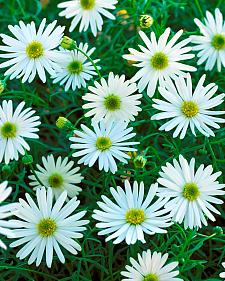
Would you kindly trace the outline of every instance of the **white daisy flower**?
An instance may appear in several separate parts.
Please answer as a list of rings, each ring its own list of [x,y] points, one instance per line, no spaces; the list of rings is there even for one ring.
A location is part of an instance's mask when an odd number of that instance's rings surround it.
[[[6,218],[10,216],[11,216],[12,204],[6,204],[8,205],[0,206],[0,234],[3,235],[7,236],[10,235],[12,236],[13,235],[12,231],[7,227],[9,227],[8,222],[4,220]],[[8,183],[6,181],[0,184],[0,204],[6,199],[7,199],[11,192],[12,192],[12,188],[11,187],[7,187]],[[4,249],[6,249],[6,245],[0,240],[0,247]]]
[[[197,58],[199,56],[198,65],[205,63],[205,70],[212,70],[216,63],[219,73],[221,70],[221,65],[225,68],[225,21],[223,20],[223,16],[218,7],[215,11],[215,19],[209,11],[206,12],[205,25],[198,19],[194,20],[196,24],[199,28],[202,35],[195,35],[191,36],[191,39],[194,44],[197,44],[193,48],[194,51],[198,51]]]
[[[26,25],[21,21],[16,26],[9,25],[8,27],[14,36],[14,38],[4,34],[1,34],[2,40],[6,46],[0,46],[0,50],[5,52],[8,54],[0,54],[0,57],[8,60],[0,64],[0,68],[10,68],[5,73],[5,75],[9,75],[11,79],[23,77],[22,82],[32,82],[37,74],[44,84],[46,80],[45,70],[52,75],[58,67],[57,60],[58,60],[57,55],[54,50],[56,48],[60,45],[60,42],[63,35],[64,27],[59,26],[55,28],[57,21],[55,21],[45,27],[46,23],[46,19],[43,19],[37,32],[34,21]]]
[[[4,157],[4,163],[8,164],[10,160],[18,160],[20,154],[24,155],[26,150],[31,150],[28,144],[24,138],[28,138],[37,139],[38,137],[37,133],[39,130],[37,126],[41,124],[39,120],[39,116],[31,116],[36,112],[30,108],[23,109],[25,105],[25,102],[21,102],[17,107],[13,113],[13,104],[11,100],[7,101],[4,100],[2,103],[2,106],[0,106],[0,161],[1,163]]]
[[[220,275],[220,277],[225,279],[225,272],[221,272],[223,273],[220,273],[219,277]],[[223,262],[222,265],[225,269],[225,262]]]
[[[151,98],[154,94],[159,81],[160,86],[161,82],[166,78],[170,80],[178,76],[186,76],[186,71],[196,71],[196,68],[179,62],[182,61],[193,58],[195,54],[189,54],[193,47],[184,47],[192,40],[189,38],[184,40],[175,45],[176,41],[179,39],[183,32],[183,30],[178,31],[168,43],[167,41],[170,34],[170,28],[167,28],[163,34],[160,37],[157,44],[156,36],[154,32],[151,32],[151,36],[150,40],[142,30],[139,33],[146,46],[146,47],[139,45],[141,51],[138,51],[132,48],[129,49],[130,54],[124,55],[123,58],[131,61],[138,62],[132,65],[141,68],[131,80],[131,81],[135,82],[139,80],[138,85],[139,91],[142,92],[147,86],[147,93]]]
[[[58,61],[60,68],[52,77],[54,79],[53,83],[60,83],[60,85],[65,85],[65,91],[68,91],[70,87],[74,92],[77,88],[86,87],[86,81],[88,81],[97,75],[94,67],[91,62],[87,61],[87,57],[78,50],[73,50],[71,51],[60,48],[60,50],[58,53]],[[94,47],[88,51],[88,44],[80,43],[78,47],[80,49],[90,57],[96,49]],[[98,59],[93,60],[95,64],[100,60]],[[99,70],[100,68],[98,65],[97,67]]]
[[[184,227],[193,229],[194,227],[201,228],[202,224],[207,225],[207,218],[215,222],[215,218],[211,213],[221,214],[212,204],[223,204],[223,201],[215,197],[218,195],[224,195],[225,191],[222,190],[225,186],[224,184],[220,184],[216,179],[222,174],[221,172],[213,173],[213,169],[211,165],[205,167],[202,163],[195,173],[195,158],[191,159],[190,164],[183,156],[179,155],[179,162],[174,159],[173,161],[173,165],[169,163],[162,167],[162,172],[159,173],[160,177],[157,182],[164,187],[159,188],[157,195],[161,198],[170,198],[169,202],[165,204],[165,208],[170,211],[174,221],[181,224],[184,220]]]
[[[183,279],[178,278],[179,271],[175,269],[178,265],[178,262],[173,262],[166,264],[168,257],[167,253],[163,255],[159,252],[155,252],[151,253],[152,251],[148,250],[141,253],[143,254],[138,254],[138,261],[132,258],[130,260],[131,266],[128,265],[125,267],[127,271],[121,271],[121,275],[125,277],[122,281],[183,281]]]
[[[202,86],[207,75],[203,75],[199,81],[194,91],[192,88],[192,80],[190,74],[188,74],[186,79],[182,77],[176,78],[175,83],[167,79],[159,89],[160,93],[166,101],[158,99],[153,99],[154,102],[153,107],[161,111],[163,111],[152,116],[151,120],[171,119],[161,126],[159,130],[169,131],[176,128],[173,134],[174,138],[179,135],[182,140],[185,136],[189,126],[192,132],[196,137],[195,128],[204,135],[208,137],[215,135],[211,128],[219,129],[220,127],[217,123],[224,123],[225,119],[216,117],[217,115],[224,114],[225,111],[213,111],[212,108],[223,103],[224,93],[211,98],[216,92],[218,88],[214,83],[211,83],[206,86]]]
[[[137,133],[131,133],[134,128],[127,128],[127,124],[124,122],[112,122],[106,125],[104,121],[92,124],[94,131],[82,124],[81,127],[83,131],[74,130],[74,137],[70,137],[70,141],[74,143],[71,146],[72,149],[79,150],[72,155],[75,157],[82,157],[78,162],[78,164],[84,163],[84,165],[93,166],[98,158],[99,170],[105,169],[103,170],[106,172],[110,171],[114,174],[117,170],[117,166],[114,158],[118,159],[121,163],[127,163],[127,159],[131,159],[127,152],[132,151],[136,151],[136,149],[129,146],[135,145],[140,143],[138,142],[129,142],[128,140],[134,137]]]
[[[12,247],[16,247],[25,244],[19,251],[16,256],[20,259],[23,259],[30,255],[28,260],[28,264],[31,264],[36,261],[36,266],[39,266],[43,258],[44,252],[46,256],[46,263],[48,267],[51,267],[53,258],[53,250],[57,255],[61,263],[65,263],[65,258],[60,248],[60,245],[75,256],[81,248],[78,242],[73,239],[83,238],[82,232],[87,228],[83,226],[89,222],[88,220],[79,220],[85,215],[86,211],[82,211],[75,214],[71,215],[79,205],[80,201],[77,201],[76,197],[72,198],[64,207],[62,207],[67,197],[67,192],[64,190],[53,206],[53,196],[51,187],[46,190],[43,186],[40,190],[38,187],[36,195],[37,197],[37,205],[33,200],[28,193],[25,194],[27,202],[21,198],[15,214],[20,220],[12,220],[10,221],[15,237],[19,239],[9,245]]]
[[[38,171],[35,171],[37,176],[43,185],[47,187],[51,187],[54,195],[57,199],[65,189],[67,191],[68,197],[73,197],[77,196],[82,189],[76,185],[81,182],[83,178],[79,172],[80,167],[74,167],[74,162],[68,160],[68,157],[64,158],[63,160],[61,156],[55,160],[52,154],[46,157],[48,158],[42,157],[43,166],[37,165]],[[31,179],[30,185],[36,187],[41,188],[40,183],[36,179],[34,175],[29,176],[30,181]]]
[[[107,10],[112,10],[116,8],[115,5],[119,2],[116,0],[106,0],[108,1],[102,0],[71,0],[73,1],[68,1],[58,4],[58,8],[63,8],[64,10],[58,14],[60,16],[64,16],[67,18],[73,18],[69,31],[72,32],[80,22],[79,32],[86,31],[90,25],[93,36],[97,36],[97,31],[102,31],[103,22],[102,15],[112,20],[116,17]]]
[[[103,77],[101,80],[101,84],[95,81],[95,87],[88,87],[91,93],[87,93],[83,98],[85,100],[90,102],[83,106],[84,109],[91,109],[84,115],[87,117],[94,116],[92,120],[99,122],[104,118],[108,121],[125,121],[129,122],[130,120],[134,121],[135,120],[134,116],[137,116],[139,111],[142,109],[138,106],[142,103],[138,100],[143,96],[140,94],[133,94],[137,91],[137,87],[135,83],[130,83],[130,81],[125,81],[125,75],[120,76],[115,75],[111,72],[109,75],[107,82]]]
[[[144,184],[142,181],[139,187],[138,184],[135,180],[132,189],[129,181],[125,180],[125,186],[124,190],[119,186],[115,189],[111,187],[110,191],[116,202],[116,204],[107,197],[103,195],[102,198],[103,202],[96,202],[101,209],[102,210],[94,210],[93,218],[101,222],[95,225],[102,230],[97,234],[102,235],[111,234],[106,238],[106,242],[110,240],[115,239],[112,243],[117,244],[125,240],[127,244],[135,244],[139,240],[143,243],[145,243],[144,233],[151,235],[158,233],[164,233],[168,232],[164,228],[171,226],[171,217],[166,209],[162,209],[167,200],[168,199],[158,199],[152,203],[158,188],[158,184],[154,184],[150,186],[146,197],[144,200]]]

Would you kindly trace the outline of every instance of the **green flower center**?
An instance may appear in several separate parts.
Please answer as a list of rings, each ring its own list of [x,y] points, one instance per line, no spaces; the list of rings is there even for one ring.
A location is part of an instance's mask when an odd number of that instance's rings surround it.
[[[190,201],[194,201],[195,200],[199,197],[200,193],[198,186],[194,183],[186,183],[183,188],[183,197]]]
[[[145,214],[143,209],[132,209],[134,208],[130,209],[126,212],[125,219],[126,217],[126,222],[132,224],[137,225],[142,223],[143,221],[144,223],[145,218]]]
[[[155,274],[149,273],[151,274],[146,275],[143,279],[142,281],[158,281],[159,280],[157,276]]]
[[[169,66],[169,60],[167,55],[162,52],[158,52],[156,53],[155,53],[152,57],[150,61],[151,66],[156,70],[162,70]]]
[[[32,59],[36,59],[42,56],[44,52],[44,49],[42,43],[38,41],[32,41],[31,44],[30,42],[26,48],[26,53],[28,57]]]
[[[47,237],[52,236],[55,232],[57,228],[56,222],[53,219],[49,218],[43,218],[45,219],[41,219],[37,226],[38,231],[39,235],[43,237]]]
[[[225,35],[221,34],[217,34],[213,36],[211,43],[212,46],[217,50],[225,49]]]
[[[79,61],[72,61],[67,67],[68,71],[72,74],[80,74],[83,70],[83,64]]]
[[[104,105],[106,109],[110,111],[114,111],[120,109],[121,105],[121,101],[120,97],[114,94],[110,94],[104,98]]]
[[[86,10],[90,10],[94,8],[95,4],[95,0],[80,0],[81,7]]]
[[[63,184],[64,181],[62,176],[58,173],[56,173],[52,174],[48,179],[48,182],[50,186],[50,187],[55,188],[60,188]]]
[[[98,137],[96,141],[96,145],[97,149],[101,150],[102,151],[108,150],[112,145],[112,143],[109,137]]]
[[[0,135],[4,138],[15,138],[17,134],[17,129],[16,124],[9,122],[5,122],[7,123],[4,123],[2,127],[0,129]]]
[[[199,108],[196,102],[190,101],[184,101],[181,107],[181,110],[184,115],[188,118],[190,118],[194,117],[198,114],[199,110]]]

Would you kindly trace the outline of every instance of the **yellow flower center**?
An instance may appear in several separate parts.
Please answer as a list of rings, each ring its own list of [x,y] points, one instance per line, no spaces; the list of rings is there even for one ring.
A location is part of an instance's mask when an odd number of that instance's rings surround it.
[[[121,105],[121,101],[120,97],[114,94],[110,94],[104,98],[104,105],[106,109],[110,111],[114,111],[120,109]]]
[[[96,145],[97,149],[101,150],[102,151],[108,150],[112,145],[112,143],[109,137],[98,137],[96,141]]]
[[[81,7],[86,10],[90,10],[94,8],[95,4],[95,0],[80,0]]]
[[[146,275],[143,279],[142,281],[158,281],[159,280],[157,276],[155,274],[149,273],[151,274]]]
[[[214,35],[212,39],[211,44],[216,50],[220,50],[225,49],[225,35],[223,34],[217,34],[215,35]]]
[[[50,186],[50,187],[55,188],[60,188],[63,184],[64,181],[62,176],[58,173],[54,173],[48,178],[48,182]]]
[[[5,122],[7,123],[4,123],[2,127],[0,129],[0,134],[2,138],[15,138],[17,134],[17,129],[16,124],[9,122]]]
[[[83,64],[79,61],[72,61],[67,67],[68,71],[72,74],[80,74],[83,70]]]
[[[156,70],[162,70],[166,68],[167,66],[168,68],[169,63],[169,59],[167,55],[162,52],[159,52],[155,53],[152,57],[150,61],[151,66]]]
[[[197,199],[199,197],[200,193],[198,186],[194,183],[186,183],[183,188],[183,197],[187,199],[189,201],[193,201]]]
[[[142,223],[143,221],[144,223],[145,218],[145,214],[143,209],[137,209],[131,208],[133,209],[129,209],[126,213],[125,218],[126,218],[126,222],[132,224],[137,225]]]
[[[40,58],[43,54],[44,53],[44,49],[42,43],[38,41],[32,41],[31,44],[30,42],[26,48],[26,53],[29,58],[34,59]]]
[[[199,112],[199,108],[196,102],[190,101],[184,101],[181,107],[181,111],[187,118],[191,118],[195,117],[198,113]]]
[[[43,218],[45,219],[41,219],[37,226],[38,231],[39,235],[43,237],[47,237],[52,236],[55,232],[57,228],[56,222],[53,219],[49,218]]]

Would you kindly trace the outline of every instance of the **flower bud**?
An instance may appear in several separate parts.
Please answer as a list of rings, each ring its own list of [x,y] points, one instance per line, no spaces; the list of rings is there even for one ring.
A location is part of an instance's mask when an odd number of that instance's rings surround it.
[[[133,162],[135,167],[136,168],[144,168],[146,164],[147,160],[144,156],[141,155],[137,155],[139,156],[136,156]]]
[[[61,45],[62,48],[69,50],[73,50],[75,49],[77,45],[75,41],[69,37],[68,36],[64,36],[62,40],[60,45]]]
[[[10,165],[6,164],[2,167],[2,172],[9,173],[11,169]]]
[[[154,21],[152,17],[149,15],[142,15],[140,18],[140,19],[139,23],[141,28],[143,29],[147,29],[151,27]]]
[[[222,227],[218,226],[216,226],[213,228],[213,232],[218,235],[223,235],[223,231]]]
[[[24,157],[23,155],[22,162],[24,165],[28,165],[33,163],[33,159],[32,155],[26,154]]]
[[[63,117],[59,117],[56,122],[56,126],[61,129],[73,129],[73,125],[72,124],[67,118]]]
[[[3,91],[5,90],[5,82],[2,80],[0,80],[0,94],[4,92]]]
[[[118,14],[116,15],[124,19],[128,19],[129,17],[129,15],[126,9],[121,9],[123,10],[119,10],[116,14]]]

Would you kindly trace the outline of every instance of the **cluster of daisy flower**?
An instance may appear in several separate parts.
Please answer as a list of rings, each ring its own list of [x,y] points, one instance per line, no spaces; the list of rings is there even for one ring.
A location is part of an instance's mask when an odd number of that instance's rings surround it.
[[[57,26],[57,20],[46,26],[46,19],[42,20],[38,28],[33,21],[27,25],[21,20],[18,25],[8,27],[14,37],[2,34],[1,58],[7,61],[0,63],[0,68],[7,68],[5,75],[11,79],[22,79],[22,83],[31,83],[37,75],[44,84],[47,80],[46,73],[48,73],[53,82],[65,86],[65,91],[86,88],[90,81],[99,76],[83,97],[84,116],[91,119],[91,127],[81,123],[79,130],[68,120],[62,117],[57,121],[57,126],[71,131],[70,137],[72,156],[79,159],[78,163],[91,167],[98,162],[98,170],[115,174],[120,164],[125,165],[130,158],[129,152],[135,152],[139,143],[136,139],[136,134],[130,124],[138,115],[141,110],[142,93],[145,89],[151,99],[158,89],[161,98],[153,98],[153,108],[159,111],[153,115],[149,121],[169,119],[159,127],[159,130],[169,131],[174,130],[173,137],[185,138],[189,127],[192,134],[196,137],[196,130],[207,137],[216,135],[212,129],[218,129],[225,119],[217,116],[225,112],[212,109],[223,103],[224,94],[216,94],[218,86],[213,83],[208,83],[204,73],[197,84],[193,86],[190,72],[196,72],[197,68],[183,63],[195,57],[191,50],[198,51],[198,65],[205,63],[205,70],[212,70],[216,63],[219,72],[225,65],[225,23],[220,11],[216,8],[215,17],[208,11],[204,23],[197,19],[195,21],[202,35],[195,35],[180,41],[183,31],[179,31],[172,36],[168,27],[158,39],[153,31],[148,37],[144,31],[138,32],[144,44],[139,46],[140,50],[132,48],[122,56],[140,70],[128,81],[124,75],[109,73],[106,78],[101,77],[98,59],[91,59],[96,48],[89,48],[87,43],[76,44],[74,40],[64,36],[64,27]],[[201,228],[208,225],[208,220],[215,221],[215,216],[221,213],[213,206],[223,204],[222,200],[216,197],[225,195],[225,185],[217,182],[221,172],[214,173],[212,165],[195,167],[195,157],[188,162],[181,154],[178,160],[174,159],[162,166],[157,181],[146,188],[143,183],[124,181],[124,187],[119,186],[110,188],[111,197],[103,195],[92,215],[101,236],[106,236],[106,242],[112,240],[115,245],[124,242],[130,246],[138,241],[146,244],[146,236],[166,233],[168,228],[175,223],[183,224],[185,229]],[[17,254],[18,259],[28,258],[28,264],[35,263],[39,266],[45,254],[46,265],[51,268],[54,251],[61,263],[65,263],[62,247],[76,256],[81,247],[77,240],[82,238],[89,220],[85,219],[86,211],[77,198],[82,190],[80,186],[83,177],[79,167],[67,157],[55,157],[51,154],[42,158],[42,164],[37,164],[28,177],[36,195],[34,200],[28,193],[16,203],[0,205],[0,233],[14,240],[9,247],[21,247]],[[26,157],[30,147],[26,139],[38,139],[40,120],[34,110],[22,102],[15,107],[12,100],[4,100],[0,106],[0,162],[7,164],[13,160],[19,161],[19,155]],[[104,16],[112,20],[116,18],[108,10],[115,9],[118,0],[75,0],[60,3],[58,7],[63,9],[59,15],[72,19],[70,33],[79,25],[79,32],[85,32],[90,27],[94,36],[102,30]],[[151,281],[180,281],[177,260],[167,264],[168,255],[148,250],[138,255],[138,260],[130,259],[131,266],[127,265],[126,270],[121,272],[122,280]],[[13,190],[6,181],[0,184],[0,204],[7,198]],[[5,244],[0,240],[0,247],[6,248]],[[18,219],[5,219],[12,216]],[[190,42],[196,44],[192,49]],[[223,272],[220,277],[225,278]]]

